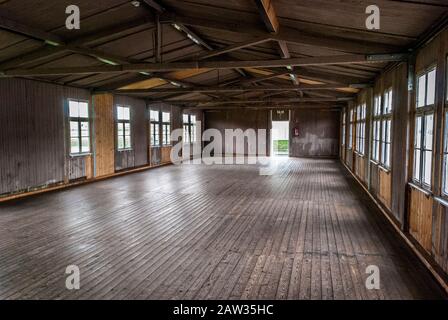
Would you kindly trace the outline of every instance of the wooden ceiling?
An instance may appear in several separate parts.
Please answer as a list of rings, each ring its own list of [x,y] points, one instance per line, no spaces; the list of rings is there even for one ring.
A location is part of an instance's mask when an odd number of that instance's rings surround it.
[[[369,31],[365,28],[366,8],[372,1],[338,0],[193,0],[189,1],[167,0],[139,0],[139,7],[129,0],[0,0],[0,73],[5,77],[26,77],[103,92],[107,91],[143,97],[154,102],[166,101],[187,106],[208,107],[286,105],[304,103],[336,106],[354,95],[359,89],[372,83],[373,79],[389,64],[406,58],[406,54],[438,28],[447,24],[448,4],[445,0],[374,1],[381,11],[381,30]],[[81,30],[69,30],[65,28],[65,8],[72,4],[79,5],[81,13]]]

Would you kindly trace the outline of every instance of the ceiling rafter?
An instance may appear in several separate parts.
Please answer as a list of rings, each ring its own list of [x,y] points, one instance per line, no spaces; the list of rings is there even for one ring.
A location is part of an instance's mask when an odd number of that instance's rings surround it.
[[[49,75],[72,74],[105,73],[142,72],[161,72],[191,69],[222,69],[251,68],[264,67],[269,68],[295,66],[343,65],[357,63],[371,63],[401,61],[406,60],[407,54],[386,54],[364,55],[359,54],[357,55],[347,55],[299,58],[264,60],[241,60],[231,61],[227,60],[213,61],[172,62],[168,63],[133,63],[122,65],[92,66],[81,66],[57,68],[43,68],[7,70],[2,72],[2,76],[26,76]]]

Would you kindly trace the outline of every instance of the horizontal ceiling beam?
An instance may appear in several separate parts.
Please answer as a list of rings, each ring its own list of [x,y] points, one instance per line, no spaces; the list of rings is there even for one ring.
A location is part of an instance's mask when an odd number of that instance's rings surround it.
[[[339,111],[345,105],[341,104],[325,104],[317,103],[319,104],[309,103],[292,103],[294,104],[278,105],[269,105],[263,104],[246,106],[232,105],[213,106],[209,106],[183,107],[183,111],[196,110],[213,110],[220,111],[240,109],[259,110],[273,110],[277,109],[286,110],[299,109],[316,110]]]
[[[0,72],[0,76],[6,77],[17,76],[35,76],[52,75],[75,74],[104,73],[148,72],[161,72],[182,70],[189,69],[224,69],[247,68],[269,68],[293,66],[309,66],[332,65],[340,65],[356,63],[368,63],[397,61],[401,61],[406,58],[406,54],[381,54],[377,55],[350,55],[298,58],[271,60],[228,61],[203,61],[183,62],[161,63],[132,63],[125,65],[86,66],[55,68],[14,69]]]
[[[262,99],[239,99],[222,101],[198,100],[172,100],[168,99],[154,100],[149,100],[150,103],[166,103],[180,105],[191,105],[191,104],[199,106],[214,106],[226,104],[241,104],[239,105],[248,104],[262,104],[271,105],[288,103],[303,102],[344,102],[351,101],[355,98],[351,97],[342,97],[320,98],[303,98],[300,97],[296,98],[284,98]]]
[[[298,86],[292,85],[259,86],[248,87],[246,86],[233,86],[225,87],[221,86],[215,87],[202,87],[180,88],[163,88],[141,89],[119,90],[113,90],[112,93],[125,94],[159,94],[172,93],[176,94],[187,93],[220,93],[243,92],[252,92],[275,91],[305,91],[328,90],[340,89],[344,87],[333,85],[324,84],[320,85],[308,85],[306,86],[302,85]],[[363,84],[354,84],[353,87],[365,86]]]
[[[215,19],[211,20],[206,18],[189,17],[170,14],[166,14],[161,17],[161,23],[177,23],[196,27],[200,27],[242,34],[246,34],[254,36],[269,35],[278,41],[282,40],[288,42],[319,47],[350,53],[362,53],[385,52],[397,52],[400,48],[392,45],[373,42],[345,38],[320,34],[316,34],[286,26],[282,26],[281,30],[276,34],[270,34],[269,32],[261,30],[257,25],[237,22],[220,21]]]

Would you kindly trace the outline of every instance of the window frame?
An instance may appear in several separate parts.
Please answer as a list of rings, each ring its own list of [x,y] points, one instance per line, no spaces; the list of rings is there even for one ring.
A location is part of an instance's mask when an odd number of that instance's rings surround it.
[[[347,146],[349,150],[353,150],[353,142],[354,138],[353,133],[354,133],[355,117],[355,107],[351,107],[349,111],[349,132],[348,137],[349,141],[348,142],[348,146]]]
[[[189,144],[198,142],[197,141],[197,116],[192,114],[183,114],[183,126],[184,134],[183,139],[185,139],[184,144],[190,143]],[[187,121],[186,123],[186,118],[184,117],[187,117]]]
[[[92,152],[91,133],[90,110],[89,101],[82,99],[78,99],[69,98],[67,101],[67,109],[68,121],[69,135],[68,133],[69,141],[69,153],[70,157],[76,157],[90,155]],[[70,114],[70,102],[85,103],[87,104],[87,117],[72,117]],[[71,134],[71,122],[77,122],[78,134],[77,138],[78,140],[79,152],[73,153],[71,149],[71,140],[75,138]],[[89,151],[82,151],[82,138],[88,138],[89,146]],[[82,123],[88,122],[88,136],[83,136],[81,128]]]
[[[149,108],[150,121],[150,138],[149,143],[150,141],[150,147],[161,147],[160,130],[161,118],[161,114],[160,110],[156,110]],[[157,118],[156,120],[152,119],[151,114],[152,112],[157,113]]]
[[[414,116],[414,132],[413,155],[412,175],[411,178],[412,182],[426,190],[432,191],[433,187],[434,153],[434,145],[435,141],[434,137],[434,133],[436,118],[436,112],[435,108],[436,104],[436,86],[437,68],[435,64],[434,64],[426,68],[416,74],[416,86]],[[433,71],[435,72],[434,83],[434,100],[432,104],[427,104],[428,94],[428,75]],[[432,115],[432,139],[430,149],[426,143],[427,127],[426,118]],[[425,91],[424,98],[425,104],[420,106],[419,105],[420,100],[419,99],[420,90],[418,81],[423,75],[425,78]],[[426,159],[425,157],[427,152],[431,153],[430,175],[429,177],[430,181],[429,184],[425,182],[426,177],[425,173],[427,166]],[[421,129],[419,135],[417,133],[417,118],[421,118]],[[419,159],[417,159],[417,151],[419,151]],[[417,163],[418,165],[418,178],[417,175]]]
[[[162,136],[162,140],[161,142],[163,146],[171,146],[172,142],[171,141],[171,119],[172,117],[171,112],[163,112],[163,110],[160,114],[161,116]],[[164,114],[168,114],[169,116],[169,120],[167,121],[166,122],[163,118]]]
[[[117,104],[115,109],[116,113],[116,137],[117,141],[116,146],[117,151],[121,152],[126,151],[133,150],[133,146],[132,145],[133,141],[132,136],[132,125],[131,121],[132,117],[132,110],[131,106],[127,105],[125,105]],[[119,119],[118,109],[120,108],[126,109],[129,109],[129,119]],[[122,133],[123,143],[124,148],[120,148],[119,145],[118,141],[120,136],[119,131],[120,133],[119,127],[122,126],[122,130],[123,134]],[[129,126],[129,135],[126,134],[126,124],[130,125]],[[126,137],[129,137],[130,145],[128,148],[126,142]]]
[[[355,151],[361,156],[365,156],[365,152],[366,128],[366,118],[367,114],[366,113],[367,107],[365,102],[356,107],[356,140]]]
[[[341,146],[345,147],[346,143],[346,112],[345,108],[342,112],[342,135],[341,139],[342,141]]]

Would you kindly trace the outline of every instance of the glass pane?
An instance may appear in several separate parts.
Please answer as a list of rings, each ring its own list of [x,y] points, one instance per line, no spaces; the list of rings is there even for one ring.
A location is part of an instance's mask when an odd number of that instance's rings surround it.
[[[425,116],[425,131],[424,144],[424,148],[427,149],[432,150],[433,138],[433,134],[434,118],[433,114],[430,114]]]
[[[79,117],[79,105],[77,101],[71,101],[70,99],[69,104],[69,113],[70,117]]]
[[[88,118],[88,104],[85,102],[80,102],[79,105],[79,117]]]
[[[79,137],[79,131],[78,122],[75,121],[71,121],[70,124],[70,137]]]
[[[197,116],[193,115],[191,117],[191,123],[194,124],[196,123],[196,117]]]
[[[132,135],[131,134],[131,128],[130,123],[126,123],[124,124],[125,132],[124,134],[128,136]]]
[[[388,142],[386,145],[386,152],[385,165],[388,167],[390,167],[390,150],[391,146]]]
[[[425,184],[430,185],[431,185],[431,179],[432,161],[432,152],[430,151],[425,151],[424,154],[424,176],[423,180]]]
[[[421,158],[420,156],[421,154],[419,149],[416,149],[414,152],[414,179],[418,181],[420,181],[420,164]]]
[[[167,113],[163,112],[162,115],[162,121],[165,122],[170,122],[170,113]]]
[[[150,120],[153,121],[158,122],[159,120],[159,112],[154,110],[150,110]]]
[[[123,118],[123,108],[119,106],[117,106],[117,118],[118,120],[122,120]]]
[[[79,139],[77,138],[71,138],[71,151],[69,151],[73,154],[78,153],[80,152],[79,145]]]
[[[388,92],[387,91],[384,95],[384,113],[387,113],[389,102]]]
[[[448,160],[446,155],[445,154],[444,161],[444,176],[443,192],[446,194],[448,194],[448,185],[447,181],[448,167]]]
[[[131,148],[131,136],[125,136],[125,148]]]
[[[128,107],[123,107],[123,120],[130,120],[130,108]]]
[[[124,140],[123,136],[118,136],[117,142],[118,148],[119,149],[124,149]]]
[[[421,148],[421,143],[422,125],[422,118],[423,117],[419,116],[416,118],[415,131],[415,139],[414,144],[416,148]]]
[[[387,143],[391,143],[392,142],[391,131],[391,120],[388,120],[387,123],[387,136],[386,141]]]
[[[82,151],[83,153],[90,152],[90,142],[88,137],[84,137],[81,142],[82,144]]]
[[[393,93],[392,89],[390,89],[389,94],[389,113],[392,112],[393,106]]]
[[[427,83],[428,81],[427,90],[427,100],[426,105],[430,105],[434,104],[435,98],[435,89],[436,73],[435,69],[431,71],[428,74]]]
[[[444,143],[444,152],[447,153],[448,153],[448,112],[445,112],[445,120]]]
[[[189,123],[189,116],[185,114],[183,116],[183,120],[184,124]]]
[[[89,123],[87,122],[81,122],[81,136],[84,137],[88,137],[89,135]]]
[[[417,96],[417,107],[421,107],[425,105],[425,101],[426,79],[425,75],[423,75],[418,78],[418,82],[417,91],[418,89]]]
[[[124,134],[124,124],[122,123],[118,123],[117,126],[117,132],[119,136],[123,136]]]

